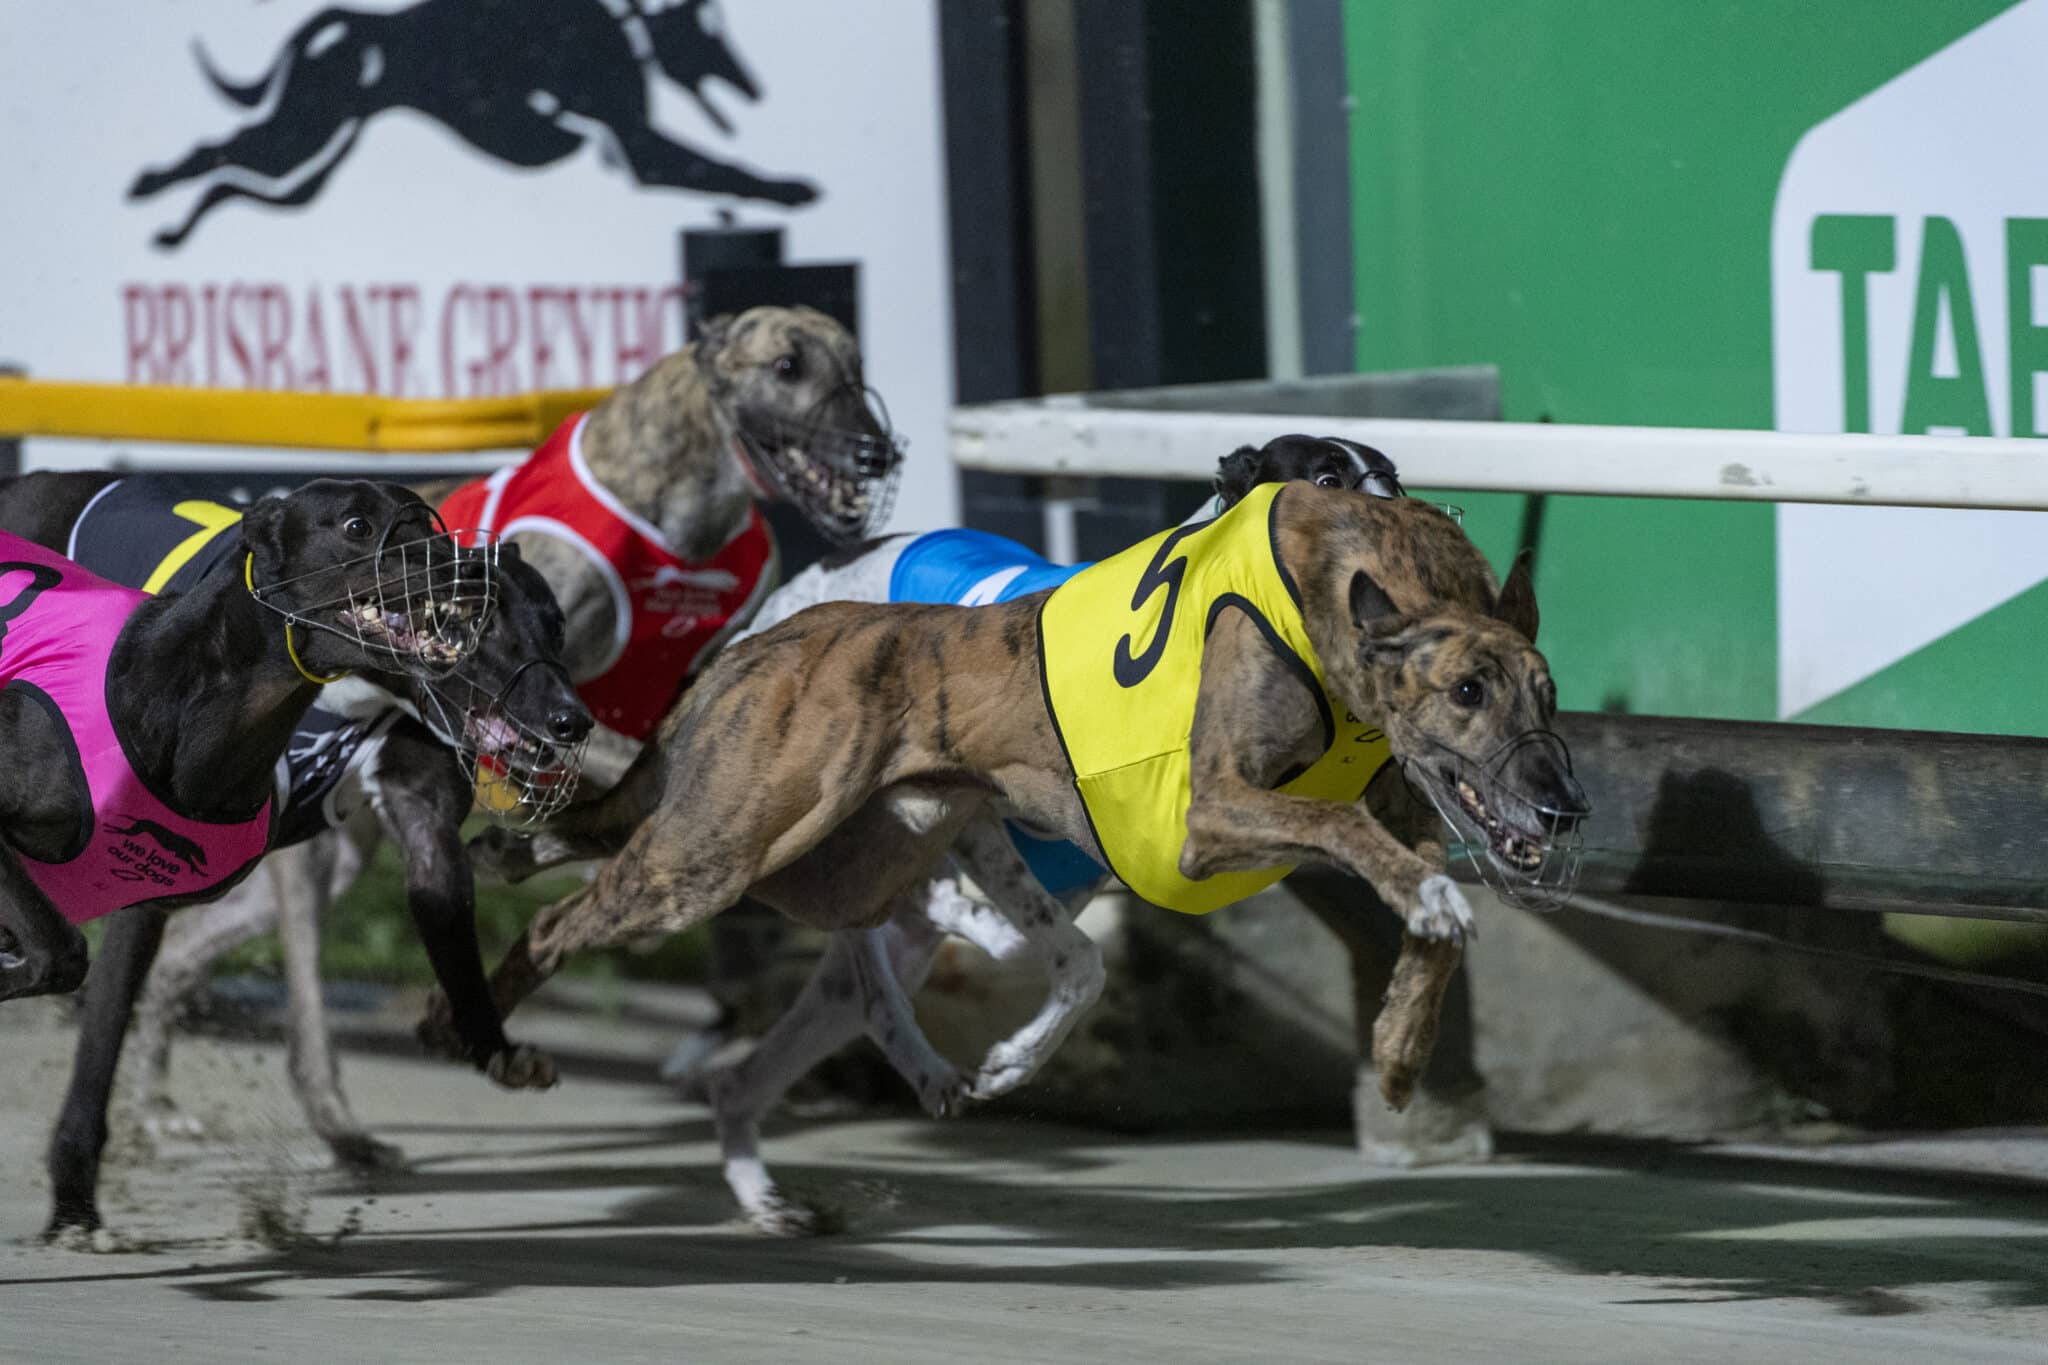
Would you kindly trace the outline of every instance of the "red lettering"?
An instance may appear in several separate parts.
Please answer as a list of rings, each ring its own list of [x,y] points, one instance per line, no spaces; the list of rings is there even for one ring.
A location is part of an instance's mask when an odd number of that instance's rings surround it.
[[[126,382],[132,384],[154,382],[160,371],[155,364],[153,352],[157,327],[157,311],[154,297],[148,287],[138,284],[128,284],[122,288],[122,300],[126,357],[125,367]]]
[[[308,289],[305,319],[306,343],[297,387],[314,392],[327,392],[332,388],[318,286]]]
[[[520,330],[516,297],[511,289],[493,285],[484,292],[484,311],[486,354],[481,375],[473,376],[473,392],[480,396],[512,394],[519,390],[518,375],[513,360]]]
[[[531,382],[534,389],[545,389],[551,386],[553,379],[550,367],[555,355],[549,337],[548,303],[565,298],[571,291],[545,286],[534,286],[527,291],[530,317],[529,330],[532,339],[531,350]]]
[[[187,289],[180,285],[165,285],[161,294],[163,341],[162,381],[166,383],[189,386],[193,381],[189,352],[195,335],[195,322],[192,301]]]
[[[457,337],[456,315],[459,308],[467,309],[471,295],[469,285],[458,285],[448,293],[443,303],[441,325],[441,349],[443,392],[448,397],[464,396],[458,385],[455,354]]]
[[[360,391],[374,394],[379,392],[376,347],[353,286],[343,285],[340,290],[343,334],[347,357],[352,360],[361,381]],[[371,290],[371,297],[374,302],[377,291]]]
[[[206,338],[206,375],[205,382],[207,387],[218,387],[218,312],[219,290],[217,285],[208,284],[201,290],[202,306]]]
[[[593,366],[595,347],[593,333],[584,312],[585,291],[577,288],[564,289],[571,339],[576,351],[578,360],[578,387],[594,387]]]
[[[628,332],[631,316],[627,307],[628,290],[615,287],[602,291],[612,305],[612,353],[614,382],[624,384],[636,376],[628,370],[632,359],[638,352],[638,342],[629,339]]]
[[[258,324],[261,358],[261,381],[256,387],[287,390],[295,387],[292,363],[286,353],[290,335],[290,308],[287,295],[281,286],[270,284],[258,288]]]
[[[404,396],[413,373],[411,362],[420,328],[422,313],[419,289],[412,285],[398,285],[391,288],[388,295],[390,307],[390,363],[388,369],[391,396]]]
[[[243,324],[241,305],[255,303],[254,291],[240,282],[228,286],[225,305],[226,325],[229,352],[238,364],[241,374],[241,387],[249,388],[257,387],[256,369]]]

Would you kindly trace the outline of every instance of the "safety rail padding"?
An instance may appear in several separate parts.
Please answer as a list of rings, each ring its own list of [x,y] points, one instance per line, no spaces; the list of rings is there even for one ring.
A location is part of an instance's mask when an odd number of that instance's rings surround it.
[[[963,468],[1010,474],[1212,479],[1219,458],[1240,444],[1258,445],[1287,430],[1342,437],[1380,448],[1394,458],[1409,484],[1430,489],[1553,494],[2048,511],[2048,446],[2038,439],[1961,436],[1816,435],[1765,431],[1323,416],[1283,412],[1146,407],[1144,390],[1113,395],[1064,395],[1046,399],[955,407],[950,419],[951,456]]]
[[[1586,856],[1580,888],[1590,894],[2048,922],[2048,841],[2040,837],[2042,791],[2048,790],[2048,739],[1579,712],[1556,719],[1595,811],[1584,830]]]
[[[444,453],[537,447],[564,419],[603,400],[609,389],[537,391],[479,399],[401,399],[366,395],[208,389],[57,382],[0,376],[0,437],[46,437],[401,453]]]

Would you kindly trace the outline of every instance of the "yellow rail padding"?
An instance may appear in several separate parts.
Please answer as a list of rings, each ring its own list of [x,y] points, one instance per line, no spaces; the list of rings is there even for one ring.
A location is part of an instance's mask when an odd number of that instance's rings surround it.
[[[239,445],[400,453],[441,453],[537,447],[565,418],[599,403],[611,390],[550,390],[479,399],[397,399],[378,396],[69,383],[0,376],[0,436],[39,436],[217,445]]]

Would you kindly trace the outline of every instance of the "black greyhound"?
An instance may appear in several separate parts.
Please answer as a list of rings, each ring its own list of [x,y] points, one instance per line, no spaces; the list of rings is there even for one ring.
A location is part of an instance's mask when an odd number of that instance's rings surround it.
[[[798,179],[770,179],[668,139],[650,120],[649,77],[661,75],[687,91],[723,131],[731,127],[704,92],[707,81],[719,79],[754,101],[761,90],[727,43],[715,0],[425,0],[388,14],[325,8],[297,28],[264,76],[247,84],[231,83],[200,58],[205,74],[224,97],[247,109],[267,105],[266,116],[218,143],[200,144],[174,165],[140,174],[128,194],[139,199],[190,179],[213,177],[184,223],[156,235],[158,246],[175,247],[215,206],[240,197],[280,207],[310,203],[348,154],[367,121],[386,110],[406,107],[439,121],[484,154],[519,167],[539,167],[563,160],[594,139],[620,160],[640,184],[801,205],[817,197],[815,186]],[[248,185],[251,174],[273,182],[266,190]]]
[[[470,779],[448,754],[465,736],[440,736],[408,717],[355,731],[375,736],[380,816],[407,855],[409,905],[443,989],[461,999],[459,1028],[471,1061],[505,1084],[540,1084],[552,1080],[552,1065],[539,1053],[510,1044],[486,988],[475,931],[472,883],[458,830],[471,805]],[[161,943],[163,915],[142,908],[114,915],[88,988],[73,1074],[49,1153],[54,1203],[50,1231],[98,1228],[97,1174],[113,1080],[135,998]],[[496,613],[456,679],[529,732],[537,727],[572,746],[588,733],[592,719],[559,667],[562,615],[544,581],[508,547],[499,558]],[[263,536],[264,510],[281,500],[267,498],[248,511],[241,537],[221,536],[182,566],[171,585],[185,591],[140,608],[218,624],[211,646],[236,658],[281,650],[282,629],[266,608],[250,615],[247,592],[235,570],[246,544]],[[69,548],[82,511],[120,481],[143,504],[172,505],[189,479],[119,479],[104,474],[39,474],[0,483],[0,527],[50,548]],[[286,653],[283,678],[262,678],[279,660],[265,655],[258,682],[291,683],[289,712],[247,747],[230,749],[268,791],[280,750],[311,723],[313,689]],[[339,773],[303,770],[294,762],[292,791],[275,823],[274,844],[309,837],[323,826],[305,817],[307,786],[332,785]],[[450,684],[365,668],[363,676],[413,702],[423,716],[450,715],[429,694]],[[407,490],[321,481],[285,501],[318,501],[331,488],[368,488],[425,519],[425,505]],[[153,555],[100,565],[108,578],[137,580]],[[209,748],[177,760],[197,784],[219,760]],[[310,637],[297,662],[314,671],[355,662],[318,653]],[[449,717],[458,724],[492,717],[459,710]],[[209,719],[203,706],[185,705],[202,729]],[[237,688],[219,689],[217,667],[211,695],[234,696]],[[131,528],[131,539],[148,540],[146,528]]]

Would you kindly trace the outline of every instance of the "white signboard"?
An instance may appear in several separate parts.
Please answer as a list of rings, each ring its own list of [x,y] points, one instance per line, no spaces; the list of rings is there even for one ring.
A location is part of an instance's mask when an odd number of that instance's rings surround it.
[[[702,0],[372,0],[342,9],[307,0],[185,0],[184,4],[73,0],[8,8],[0,51],[0,176],[9,200],[0,235],[10,286],[0,293],[0,355],[49,378],[428,396],[492,395],[536,387],[608,386],[631,378],[683,340],[678,231],[720,223],[783,227],[792,262],[858,261],[867,371],[911,445],[896,524],[927,527],[955,520],[953,481],[943,448],[951,369],[936,14],[933,0],[850,5],[834,0],[719,5]]]
[[[1814,128],[1799,142],[1783,173],[1775,206],[1772,251],[1776,424],[1781,431],[2048,435],[2048,181],[2038,172],[2040,131],[2047,123],[2048,0],[2025,0]],[[1783,505],[1778,511],[1780,714],[1792,716],[1937,639],[2048,576],[2048,535],[2038,514]]]

